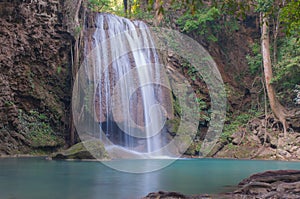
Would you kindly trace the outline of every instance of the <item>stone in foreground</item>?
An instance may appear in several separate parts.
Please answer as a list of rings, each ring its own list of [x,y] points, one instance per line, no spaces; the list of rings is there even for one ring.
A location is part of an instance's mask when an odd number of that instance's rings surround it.
[[[142,199],[206,199],[244,199],[267,199],[265,198],[274,199],[300,199],[300,170],[278,170],[276,171],[267,171],[262,173],[258,173],[253,175],[239,183],[239,187],[236,191],[228,193],[219,194],[211,195],[192,195],[190,196],[175,192],[166,192],[160,191],[156,193],[151,193]]]

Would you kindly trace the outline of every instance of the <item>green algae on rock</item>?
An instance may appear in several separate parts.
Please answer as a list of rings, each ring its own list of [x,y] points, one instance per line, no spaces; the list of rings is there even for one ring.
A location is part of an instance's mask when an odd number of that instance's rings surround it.
[[[99,140],[95,139],[91,139],[91,140],[84,141],[76,144],[64,151],[52,154],[50,158],[55,159],[94,159],[103,160],[110,159],[108,154],[105,149],[104,144]]]

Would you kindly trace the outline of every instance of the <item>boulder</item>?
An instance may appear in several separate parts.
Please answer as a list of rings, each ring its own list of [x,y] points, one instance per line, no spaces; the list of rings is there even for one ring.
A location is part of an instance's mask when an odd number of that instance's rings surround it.
[[[283,182],[295,182],[300,181],[300,170],[277,170],[273,171],[267,171],[262,173],[258,173],[253,175],[248,178],[244,179],[243,181],[239,183],[239,185],[243,185],[247,184],[251,182],[258,182],[273,183],[278,181]]]
[[[50,158],[53,159],[93,159],[104,160],[109,159],[109,156],[105,149],[104,144],[99,140],[95,139],[91,139],[91,140],[84,141],[76,144],[64,151],[52,154]]]

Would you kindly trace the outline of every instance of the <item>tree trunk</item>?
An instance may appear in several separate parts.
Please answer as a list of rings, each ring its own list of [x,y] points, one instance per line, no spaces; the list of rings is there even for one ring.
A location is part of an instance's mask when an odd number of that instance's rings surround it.
[[[128,14],[129,16],[127,17],[131,18],[132,4],[132,0],[128,0]]]
[[[124,8],[125,16],[127,16],[128,4],[128,0],[123,0],[123,4]]]
[[[264,74],[266,83],[267,93],[269,100],[271,109],[274,114],[275,117],[282,123],[284,130],[284,137],[286,137],[287,130],[287,126],[286,119],[287,116],[285,108],[281,105],[276,96],[275,90],[271,82],[273,77],[272,71],[272,67],[270,51],[270,46],[269,27],[269,23],[268,18],[265,14],[261,14],[261,19],[262,17],[261,24],[262,33],[261,36],[261,45],[263,58],[263,62]]]
[[[273,22],[273,59],[275,66],[277,63],[277,39],[279,32],[279,28],[280,22],[279,17],[280,19],[280,12],[278,12]]]
[[[155,0],[155,25],[158,26],[161,22],[163,18],[163,16],[162,9],[163,11],[162,5],[162,1],[160,0]]]

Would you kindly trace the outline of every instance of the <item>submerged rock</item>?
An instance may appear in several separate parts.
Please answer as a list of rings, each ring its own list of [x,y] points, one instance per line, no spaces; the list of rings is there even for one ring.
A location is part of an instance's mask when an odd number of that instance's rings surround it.
[[[105,149],[104,144],[99,140],[95,139],[91,139],[91,140],[84,141],[76,144],[64,151],[52,154],[50,159],[94,159],[103,160],[110,159],[109,155],[108,154]]]

